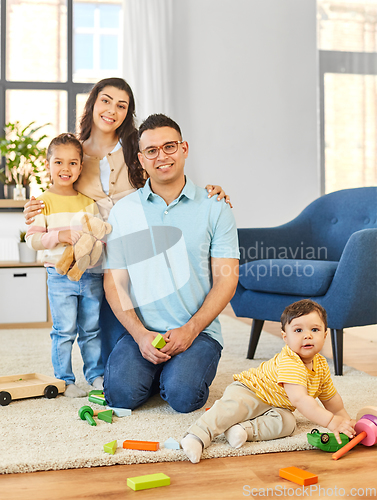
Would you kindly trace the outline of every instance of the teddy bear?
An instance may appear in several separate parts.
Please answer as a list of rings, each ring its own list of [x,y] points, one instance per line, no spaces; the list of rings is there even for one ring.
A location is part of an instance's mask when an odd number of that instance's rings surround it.
[[[101,241],[103,237],[111,232],[112,228],[110,224],[91,214],[85,213],[81,219],[82,227],[82,233],[78,241],[73,245],[68,245],[65,249],[63,255],[55,266],[56,271],[62,275],[66,274],[69,280],[74,281],[79,281],[82,275],[90,264],[92,266],[97,263],[102,253],[103,242]]]

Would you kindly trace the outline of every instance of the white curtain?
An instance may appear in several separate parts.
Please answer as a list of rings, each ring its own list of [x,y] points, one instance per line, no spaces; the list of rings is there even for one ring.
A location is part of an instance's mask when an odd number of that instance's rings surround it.
[[[136,105],[136,113],[139,123],[151,113],[163,113],[171,116],[172,110],[172,87],[173,42],[172,38],[173,0],[124,0],[124,77],[130,85],[134,93]]]

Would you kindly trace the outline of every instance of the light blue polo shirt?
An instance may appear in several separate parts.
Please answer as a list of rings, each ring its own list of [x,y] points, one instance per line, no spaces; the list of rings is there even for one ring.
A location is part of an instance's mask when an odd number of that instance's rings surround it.
[[[169,330],[183,326],[198,311],[209,292],[212,284],[210,258],[232,258],[239,259],[238,239],[235,221],[230,206],[223,201],[218,202],[216,196],[209,199],[207,191],[194,185],[192,181],[186,177],[186,183],[179,197],[168,205],[160,196],[151,191],[149,179],[144,187],[118,201],[111,211],[108,221],[113,228],[107,242],[107,256],[104,269],[128,269],[131,284],[129,292],[135,311],[146,329],[164,333]],[[217,317],[204,331],[223,345],[220,323]]]

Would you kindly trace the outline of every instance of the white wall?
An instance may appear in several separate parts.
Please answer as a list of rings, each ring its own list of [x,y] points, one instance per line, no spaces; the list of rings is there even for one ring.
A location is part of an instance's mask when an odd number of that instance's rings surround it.
[[[11,212],[5,211],[0,213],[0,223],[1,231],[0,238],[13,238],[19,241],[19,232],[27,230],[27,226],[24,222],[24,217],[22,212]]]
[[[223,185],[234,205],[234,213],[239,227],[274,226],[291,220],[310,202],[320,195],[318,144],[317,97],[316,0],[187,0],[174,2],[174,73],[173,89],[175,117],[181,126],[184,137],[190,144],[190,153],[185,172],[198,184],[215,183]]]
[[[222,185],[231,198],[238,227],[274,226],[291,220],[309,203],[320,195],[318,144],[317,97],[316,0],[175,0],[173,4],[174,28],[174,57],[172,88],[173,113],[190,145],[190,154],[186,166],[186,172],[196,183],[203,186],[210,182]],[[0,213],[0,227],[7,227],[7,233],[18,230],[20,223],[14,224],[8,214]]]

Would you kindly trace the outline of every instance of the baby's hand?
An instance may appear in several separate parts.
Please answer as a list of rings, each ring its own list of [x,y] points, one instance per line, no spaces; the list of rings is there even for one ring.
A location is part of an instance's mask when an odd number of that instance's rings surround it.
[[[336,439],[339,444],[342,444],[339,433],[343,433],[351,439],[356,435],[356,431],[354,429],[353,423],[349,420],[341,416],[334,415],[334,416],[328,425],[328,429],[333,432]]]
[[[66,243],[72,245],[73,245],[77,242],[81,235],[82,234],[78,231],[64,230],[60,231],[59,230],[58,238],[60,243]]]

